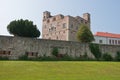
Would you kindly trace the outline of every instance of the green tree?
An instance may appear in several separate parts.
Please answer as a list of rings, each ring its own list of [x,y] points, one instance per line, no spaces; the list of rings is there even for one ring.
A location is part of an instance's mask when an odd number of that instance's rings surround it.
[[[94,37],[92,33],[88,27],[87,25],[82,24],[79,29],[77,33],[77,37],[78,41],[82,42],[83,43],[89,43],[93,41],[94,39]]]
[[[79,42],[84,43],[85,43],[85,50],[84,54],[85,53],[84,55],[86,56],[87,59],[87,55],[86,48],[87,44],[86,43],[89,43],[93,41],[94,39],[94,37],[92,33],[88,27],[87,25],[83,24],[82,23],[77,33],[77,38]]]
[[[90,43],[89,46],[91,52],[95,57],[97,60],[101,60],[100,59],[102,55],[102,53],[99,47],[99,44],[96,44]]]
[[[32,21],[20,19],[21,20],[15,20],[11,22],[10,23],[7,27],[7,29],[9,33],[14,35],[15,36],[28,37],[33,37],[31,38],[38,37],[40,36],[40,32],[37,28],[36,25],[34,25]]]

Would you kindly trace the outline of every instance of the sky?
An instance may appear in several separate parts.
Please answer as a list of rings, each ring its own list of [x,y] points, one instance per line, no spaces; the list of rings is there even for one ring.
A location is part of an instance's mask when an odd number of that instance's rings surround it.
[[[0,0],[0,35],[6,35],[10,36],[10,35],[7,30],[7,26],[11,21],[21,19],[27,19],[33,21],[37,26],[41,33],[42,33],[42,22],[43,12],[46,11],[52,12],[50,13],[53,15],[61,14],[65,15],[78,16],[82,16],[83,13],[90,13],[91,15],[91,29],[93,33],[94,34],[99,31],[100,32],[107,32],[120,34],[120,0]]]

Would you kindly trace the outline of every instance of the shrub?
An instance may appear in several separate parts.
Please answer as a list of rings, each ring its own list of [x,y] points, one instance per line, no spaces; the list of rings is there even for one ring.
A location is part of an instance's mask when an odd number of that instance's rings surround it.
[[[57,57],[59,52],[58,53],[58,48],[54,47],[56,48],[53,48],[52,52],[52,56],[53,55]]]
[[[104,55],[103,53],[103,58],[102,56],[103,60],[108,61],[112,61],[113,59],[111,55],[107,53],[105,53]]]
[[[19,60],[28,60],[28,58],[27,54],[21,56],[20,55]]]
[[[115,60],[116,59],[118,61],[120,61],[120,53],[119,50],[116,54]]]
[[[101,57],[102,55],[102,53],[99,47],[99,44],[95,44],[91,43],[90,45],[89,43],[89,47],[92,54],[93,52],[93,54],[98,61]]]
[[[10,59],[6,56],[4,57],[0,56],[0,60],[8,60]]]
[[[41,57],[37,57],[39,58],[35,60],[39,61],[56,61],[58,59],[56,58],[55,58],[47,56],[43,56]]]

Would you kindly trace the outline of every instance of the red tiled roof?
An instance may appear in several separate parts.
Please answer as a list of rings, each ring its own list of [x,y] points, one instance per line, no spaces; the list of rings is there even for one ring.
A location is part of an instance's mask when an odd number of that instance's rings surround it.
[[[105,32],[98,32],[94,35],[97,36],[107,37],[114,38],[120,38],[120,34],[117,34]]]

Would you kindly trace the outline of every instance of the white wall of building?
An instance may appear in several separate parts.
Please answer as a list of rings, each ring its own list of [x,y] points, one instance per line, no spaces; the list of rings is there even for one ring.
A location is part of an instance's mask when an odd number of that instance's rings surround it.
[[[120,38],[114,38],[106,37],[98,36],[94,36],[95,40],[95,41],[92,42],[94,43],[103,44],[116,45],[120,45]]]

